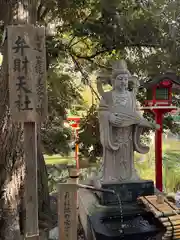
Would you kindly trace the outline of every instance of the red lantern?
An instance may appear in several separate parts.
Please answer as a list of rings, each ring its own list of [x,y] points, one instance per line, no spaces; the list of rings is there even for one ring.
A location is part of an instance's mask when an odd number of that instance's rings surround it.
[[[148,111],[153,112],[155,116],[156,123],[160,125],[160,129],[156,130],[155,139],[155,151],[156,171],[156,187],[161,191],[163,190],[162,181],[162,144],[163,122],[163,117],[165,113],[170,112],[175,109],[177,109],[176,106],[172,106],[172,98],[173,86],[174,84],[179,85],[180,85],[180,79],[176,74],[171,72],[167,72],[166,74],[158,76],[154,78],[149,80],[148,82],[144,82],[140,84],[143,87],[147,89],[147,98],[145,101],[145,105],[146,106],[141,109]]]
[[[77,128],[78,126],[78,124],[76,123],[74,123],[72,124],[71,125],[72,128]]]

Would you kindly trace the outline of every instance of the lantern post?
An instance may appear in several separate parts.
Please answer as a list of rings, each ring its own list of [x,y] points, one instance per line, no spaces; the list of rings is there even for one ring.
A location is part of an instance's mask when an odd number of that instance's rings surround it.
[[[162,146],[163,124],[163,120],[164,114],[172,111],[177,109],[177,107],[172,105],[172,93],[180,84],[180,80],[178,76],[174,73],[170,71],[166,73],[155,77],[146,82],[141,82],[139,85],[147,90],[147,98],[145,101],[145,106],[140,109],[151,112],[154,114],[156,123],[161,127],[155,131],[155,173],[156,187],[158,190],[163,191],[163,169]]]
[[[75,141],[75,155],[76,165],[76,169],[79,170],[79,146],[78,142],[79,136],[78,131],[80,119],[80,117],[68,117],[67,119],[70,124],[70,126],[74,129],[75,133],[74,131]]]
[[[161,192],[163,189],[163,185],[162,178],[163,180],[162,168],[163,170],[162,161],[162,143],[163,125],[163,115],[164,115],[163,111],[160,110],[162,109],[156,109],[158,110],[154,111],[155,115],[155,120],[157,125],[158,123],[160,127],[159,129],[156,129],[155,136],[155,169],[156,186]]]

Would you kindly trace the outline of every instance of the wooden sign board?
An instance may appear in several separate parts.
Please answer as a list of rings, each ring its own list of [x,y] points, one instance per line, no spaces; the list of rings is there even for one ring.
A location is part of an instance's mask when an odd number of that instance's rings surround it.
[[[69,183],[65,184],[59,184],[58,208],[59,222],[59,239],[64,240],[73,240],[77,239],[77,204],[76,200],[77,186],[75,183]]]
[[[9,90],[10,110],[12,117],[13,121],[20,122],[40,122],[44,120],[47,114],[47,105],[46,82],[46,60],[45,37],[45,31],[44,27],[37,27],[30,25],[17,25],[15,26],[8,26],[7,31],[8,55],[9,77]]]

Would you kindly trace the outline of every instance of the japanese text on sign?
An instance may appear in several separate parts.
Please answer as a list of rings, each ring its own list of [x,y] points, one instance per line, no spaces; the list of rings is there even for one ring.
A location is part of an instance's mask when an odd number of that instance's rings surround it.
[[[65,235],[67,238],[68,240],[69,238],[69,230],[71,226],[71,221],[70,217],[71,217],[70,200],[70,193],[68,192],[65,193],[64,202],[64,227]]]
[[[59,189],[58,213],[59,217],[59,235],[60,239],[68,240],[72,240],[77,239],[77,203],[76,199],[77,189],[77,185],[73,183],[66,183],[68,184],[63,183],[61,185],[60,183],[58,187]]]
[[[45,45],[45,37],[44,28],[41,28],[28,25],[21,26],[8,26],[8,43],[9,75],[10,101],[10,108],[13,121],[32,122],[43,121],[46,115],[47,110],[46,83],[45,85],[46,75],[46,68]]]

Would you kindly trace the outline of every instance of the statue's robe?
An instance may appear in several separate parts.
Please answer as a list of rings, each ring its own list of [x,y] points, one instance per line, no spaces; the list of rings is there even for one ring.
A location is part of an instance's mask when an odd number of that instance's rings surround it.
[[[148,153],[149,148],[145,146],[140,143],[140,135],[143,129],[140,123],[141,116],[137,113],[136,108],[136,101],[133,93],[129,92],[128,93],[126,104],[124,106],[120,104],[115,106],[112,95],[112,91],[104,93],[100,102],[99,109],[100,136],[103,147],[103,181],[120,180],[134,180],[138,178],[134,165],[134,151],[141,153]],[[116,113],[122,121],[118,126],[111,124],[109,120],[111,113]]]

